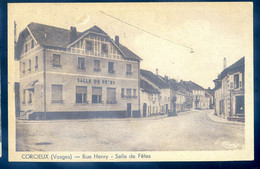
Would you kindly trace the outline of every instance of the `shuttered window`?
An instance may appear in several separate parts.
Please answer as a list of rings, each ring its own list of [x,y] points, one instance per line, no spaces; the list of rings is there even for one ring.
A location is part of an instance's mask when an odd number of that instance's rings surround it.
[[[116,89],[114,88],[107,88],[107,104],[115,104],[116,102]]]
[[[87,103],[87,87],[85,86],[76,86],[76,103]]]
[[[100,87],[92,87],[92,103],[100,103],[102,102],[101,98],[102,100],[102,88]]]
[[[62,103],[63,102],[62,99],[62,85],[52,85],[52,102],[55,103]]]

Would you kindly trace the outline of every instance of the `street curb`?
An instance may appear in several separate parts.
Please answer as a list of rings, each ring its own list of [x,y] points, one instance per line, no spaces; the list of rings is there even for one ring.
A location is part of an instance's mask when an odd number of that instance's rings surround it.
[[[240,125],[244,126],[245,124],[245,123],[230,121],[229,121],[225,119],[219,117],[213,114],[212,115],[210,111],[207,112],[207,117],[212,121],[218,123],[228,124],[233,125]]]

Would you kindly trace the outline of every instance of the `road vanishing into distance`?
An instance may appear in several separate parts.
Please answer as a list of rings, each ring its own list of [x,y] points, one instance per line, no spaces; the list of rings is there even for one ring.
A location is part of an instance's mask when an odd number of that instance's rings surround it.
[[[232,150],[243,149],[245,143],[244,132],[244,125],[223,123],[214,121],[209,118],[208,114],[210,110],[194,110],[196,111],[182,112],[173,117],[160,116],[145,118],[115,119],[93,119],[71,120],[30,121],[18,121],[16,128],[16,150],[19,151],[189,151],[212,150]]]

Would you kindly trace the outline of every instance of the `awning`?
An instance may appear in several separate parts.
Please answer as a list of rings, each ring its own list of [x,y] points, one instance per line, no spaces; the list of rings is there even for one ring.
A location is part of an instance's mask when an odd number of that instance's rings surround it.
[[[34,80],[36,81],[33,81],[26,85],[25,90],[34,90],[34,86],[38,81],[39,80]]]

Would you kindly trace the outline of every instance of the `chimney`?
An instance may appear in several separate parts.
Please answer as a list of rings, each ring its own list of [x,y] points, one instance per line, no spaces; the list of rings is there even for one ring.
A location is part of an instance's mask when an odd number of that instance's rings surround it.
[[[69,41],[70,39],[70,43],[76,40],[77,38],[77,31],[76,27],[71,26],[70,30],[69,39],[70,37]]]
[[[223,65],[223,69],[226,69],[226,58],[224,56]]]
[[[116,45],[119,45],[119,36],[117,34],[115,37],[115,41]]]
[[[158,68],[156,68],[156,74],[158,77]]]

